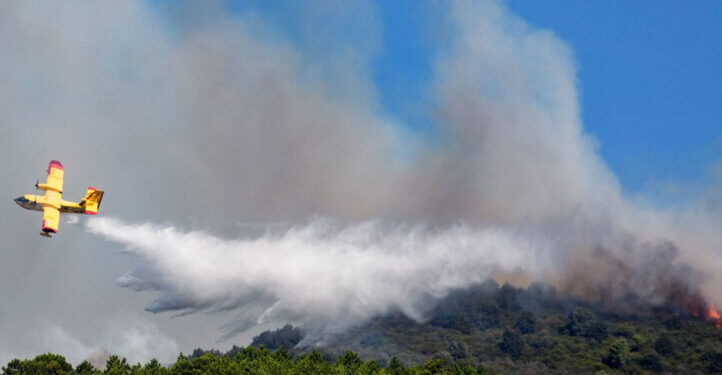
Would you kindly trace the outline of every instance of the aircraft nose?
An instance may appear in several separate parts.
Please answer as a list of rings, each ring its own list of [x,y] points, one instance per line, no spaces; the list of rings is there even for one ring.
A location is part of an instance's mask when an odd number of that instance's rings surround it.
[[[15,198],[14,200],[18,205],[22,205],[24,203],[28,200],[21,196],[22,197]]]

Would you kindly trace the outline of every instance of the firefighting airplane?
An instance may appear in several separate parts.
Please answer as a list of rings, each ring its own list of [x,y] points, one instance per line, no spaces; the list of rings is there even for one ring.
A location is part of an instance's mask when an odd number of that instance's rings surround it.
[[[88,187],[84,198],[78,203],[67,201],[62,199],[62,193],[64,170],[63,166],[59,161],[51,160],[48,167],[46,183],[36,183],[35,188],[46,191],[44,195],[38,195],[26,194],[14,200],[17,204],[26,209],[39,211],[43,211],[43,218],[41,235],[47,237],[51,237],[50,233],[57,233],[59,223],[60,213],[72,213],[93,215],[97,214],[104,192],[92,187]]]

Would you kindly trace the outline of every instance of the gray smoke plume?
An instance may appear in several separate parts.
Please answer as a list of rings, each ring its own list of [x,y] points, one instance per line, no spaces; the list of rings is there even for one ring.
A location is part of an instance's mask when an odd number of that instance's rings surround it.
[[[212,343],[220,334],[213,329],[235,319],[220,336],[286,320],[316,328],[319,337],[395,309],[421,320],[427,305],[453,288],[472,284],[494,273],[521,271],[530,280],[545,280],[581,296],[619,305],[630,294],[647,305],[665,305],[672,289],[699,293],[713,301],[722,301],[718,270],[722,265],[719,209],[713,209],[714,191],[679,207],[657,207],[641,197],[626,197],[581,124],[572,52],[550,31],[532,29],[497,1],[457,1],[438,4],[431,28],[441,36],[433,64],[433,78],[424,95],[432,97],[433,137],[421,136],[379,108],[370,63],[382,47],[377,11],[371,2],[343,1],[332,7],[292,1],[285,5],[295,15],[285,31],[262,13],[226,14],[222,4],[199,11],[187,2],[170,17],[150,4],[137,1],[106,3],[5,3],[0,12],[0,140],[1,172],[12,179],[0,188],[3,196],[14,197],[26,191],[51,157],[66,164],[65,196],[81,195],[87,182],[107,190],[100,217],[83,227],[130,250],[131,258],[97,250],[117,247],[64,224],[51,245],[34,237],[38,218],[7,207],[0,267],[1,297],[11,307],[0,319],[0,353],[38,353],[49,342],[24,335],[22,328],[48,321],[73,333],[75,343],[101,343],[104,317],[119,317],[119,326],[138,327],[148,318],[160,337],[172,336],[183,351]],[[137,314],[152,296],[109,287],[113,276],[121,274],[120,285],[137,290],[156,290],[151,312],[172,311],[185,315],[177,319]],[[165,353],[176,347],[175,341],[164,339]],[[126,347],[116,343],[108,351]]]

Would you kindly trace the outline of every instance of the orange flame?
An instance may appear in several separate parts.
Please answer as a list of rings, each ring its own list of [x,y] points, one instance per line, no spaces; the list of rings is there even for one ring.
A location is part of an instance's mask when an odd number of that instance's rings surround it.
[[[707,318],[709,320],[713,322],[716,327],[722,327],[722,320],[714,305],[710,303],[708,307]]]
[[[716,320],[720,320],[720,316],[718,312],[716,310],[714,305],[710,304],[709,307],[708,314],[708,318]]]

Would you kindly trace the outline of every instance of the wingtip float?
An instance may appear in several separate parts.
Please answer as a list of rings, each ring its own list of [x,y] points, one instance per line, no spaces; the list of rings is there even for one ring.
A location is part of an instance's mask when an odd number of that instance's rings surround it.
[[[57,233],[59,225],[60,213],[67,213],[97,215],[104,192],[93,187],[88,187],[84,198],[78,203],[62,199],[62,193],[64,170],[63,164],[55,160],[51,160],[47,170],[47,178],[45,183],[36,183],[35,187],[40,190],[46,191],[44,195],[38,195],[26,194],[14,200],[17,204],[26,209],[38,211],[43,211],[42,232],[39,234],[46,237],[51,237],[50,233]]]

